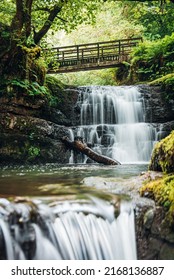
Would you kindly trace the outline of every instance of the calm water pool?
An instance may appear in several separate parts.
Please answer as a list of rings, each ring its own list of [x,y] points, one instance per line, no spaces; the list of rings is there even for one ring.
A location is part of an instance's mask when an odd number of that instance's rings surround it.
[[[44,165],[24,166],[16,166],[10,167],[8,166],[0,168],[0,197],[17,196],[37,196],[59,194],[60,190],[66,193],[74,186],[77,190],[81,186],[82,188],[82,180],[86,177],[99,177],[108,178],[112,177],[119,178],[129,178],[138,175],[142,172],[147,170],[147,164],[134,164],[115,166],[88,165],[67,165],[48,164]],[[52,192],[51,186],[57,185],[57,191]],[[48,188],[44,188],[45,185]]]

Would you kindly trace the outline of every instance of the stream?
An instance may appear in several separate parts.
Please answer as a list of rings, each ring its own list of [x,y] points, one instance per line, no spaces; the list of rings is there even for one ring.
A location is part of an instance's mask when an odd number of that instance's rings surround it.
[[[80,126],[69,128],[69,137],[73,141],[75,137],[83,137],[87,143],[91,143],[93,148],[97,153],[109,156],[121,162],[119,166],[104,166],[90,162],[86,156],[71,152],[68,165],[48,164],[44,165],[6,166],[0,168],[0,259],[136,259],[136,249],[133,206],[128,195],[120,194],[117,188],[122,189],[122,180],[128,180],[137,176],[142,172],[146,171],[154,143],[158,140],[159,130],[151,124],[145,122],[144,115],[145,110],[143,98],[137,87],[83,87],[79,88],[79,98],[77,103],[81,111]],[[102,178],[113,183],[106,185]]]

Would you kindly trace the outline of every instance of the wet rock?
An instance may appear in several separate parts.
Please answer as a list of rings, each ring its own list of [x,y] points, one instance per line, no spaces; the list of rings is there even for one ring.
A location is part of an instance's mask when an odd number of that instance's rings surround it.
[[[158,258],[160,250],[163,244],[163,240],[154,238],[152,237],[150,237],[148,241],[148,249],[146,253],[147,255],[146,254],[146,259],[150,259],[150,260],[154,259],[158,259],[159,257]]]
[[[164,243],[160,251],[159,258],[161,260],[174,260],[174,244],[165,243],[165,245]]]
[[[52,162],[67,163],[69,159],[70,153],[65,147],[60,139],[64,136],[69,135],[68,129],[64,127],[55,124],[42,119],[32,117],[16,116],[12,114],[2,114],[2,118],[0,120],[0,159],[1,163],[15,163],[32,162],[36,163],[43,162]]]
[[[161,233],[161,225],[163,220],[165,216],[165,215],[164,211],[162,207],[156,207],[155,209],[155,213],[154,218],[151,229],[151,233],[155,235],[160,235]]]
[[[146,122],[155,123],[164,123],[168,122],[173,121],[174,109],[174,102],[171,100],[169,101],[164,98],[164,94],[160,86],[156,86],[140,85],[138,87],[140,91],[143,94],[145,107],[146,108],[145,113],[145,120]]]
[[[144,226],[146,229],[150,229],[152,225],[154,219],[155,213],[154,209],[150,209],[145,213],[144,218]]]

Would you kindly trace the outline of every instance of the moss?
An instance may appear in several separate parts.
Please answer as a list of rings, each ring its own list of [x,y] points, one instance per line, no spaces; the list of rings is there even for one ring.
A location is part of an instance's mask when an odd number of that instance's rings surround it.
[[[46,83],[50,84],[51,85],[57,86],[61,89],[64,89],[65,87],[65,85],[58,79],[53,75],[47,75],[46,78]]]
[[[166,175],[162,178],[151,181],[147,183],[144,183],[143,187],[140,190],[140,195],[148,197],[154,199],[157,204],[163,206],[167,213],[166,212],[166,217],[165,219],[168,224],[172,227],[174,226],[174,175],[172,174],[170,175]]]
[[[161,171],[162,171],[165,173],[169,173],[174,171],[174,131],[172,131],[167,137],[163,139],[155,145],[152,155],[151,160],[149,167],[150,170]]]
[[[41,48],[38,46],[31,47],[29,48],[25,46],[22,46],[22,50],[26,60],[26,77],[29,81],[33,82],[37,82],[39,85],[43,85],[45,80],[46,70],[46,63],[45,63],[43,58],[40,56],[41,52]]]
[[[171,83],[169,82],[173,82],[174,84],[174,73],[169,73],[171,74],[168,74],[162,77],[150,82],[149,84],[152,85],[166,85]]]
[[[126,83],[128,79],[130,67],[130,64],[126,62],[125,62],[121,64],[120,67],[119,66],[116,70],[116,80],[119,84]]]
[[[48,89],[50,93],[49,104],[51,107],[55,107],[61,111],[66,115],[67,115],[69,119],[69,114],[72,110],[72,106],[76,103],[78,94],[77,95],[77,91],[72,90],[77,88],[73,87],[73,86],[70,87],[69,85],[68,87],[61,82],[56,78],[53,76],[47,75],[46,78],[45,85]]]
[[[168,100],[174,99],[174,73],[172,73],[167,75],[166,75],[153,81],[148,84],[153,85],[157,85],[161,86],[162,90],[163,90],[165,99]]]
[[[41,152],[39,147],[35,146],[33,146],[31,145],[28,149],[28,161],[36,159],[40,154],[40,152]]]
[[[62,92],[65,86],[57,79],[53,76],[51,76],[47,75],[46,77],[45,84],[48,89],[50,93],[50,95],[49,102],[50,106],[55,107],[59,106],[63,100],[64,97]]]

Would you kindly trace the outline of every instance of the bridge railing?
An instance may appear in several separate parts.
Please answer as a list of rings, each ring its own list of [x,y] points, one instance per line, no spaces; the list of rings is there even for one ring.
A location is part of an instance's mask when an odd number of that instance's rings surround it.
[[[59,47],[44,50],[45,53],[49,53],[49,57],[50,57],[52,62],[60,64],[59,65],[59,67],[69,66],[76,65],[80,63],[82,64],[89,63],[95,63],[99,61],[108,61],[115,60],[119,61],[120,57],[124,56],[126,60],[131,51],[132,47],[136,46],[142,40],[143,39],[140,37],[135,38],[118,40],[93,43],[76,45]]]

